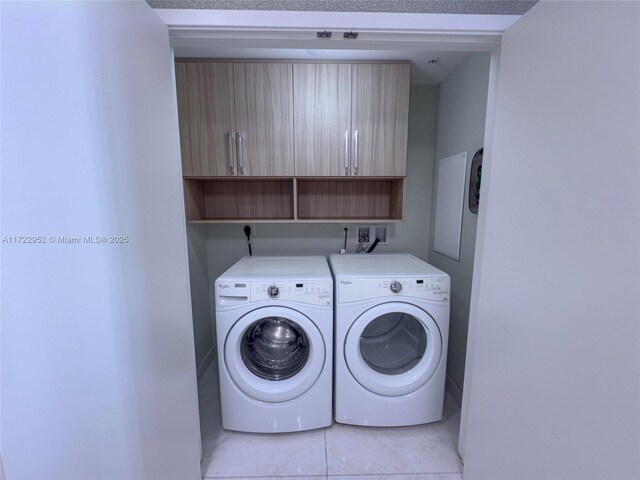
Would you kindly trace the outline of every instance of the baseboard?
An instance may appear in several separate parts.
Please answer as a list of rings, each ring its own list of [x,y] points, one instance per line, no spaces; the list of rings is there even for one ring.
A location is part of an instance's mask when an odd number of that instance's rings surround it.
[[[215,357],[215,346],[213,346],[205,356],[197,367],[197,377],[198,383],[213,361]]]
[[[454,381],[447,375],[446,378],[446,384],[445,382],[446,389],[451,395],[458,405],[461,407],[462,403],[462,391]]]

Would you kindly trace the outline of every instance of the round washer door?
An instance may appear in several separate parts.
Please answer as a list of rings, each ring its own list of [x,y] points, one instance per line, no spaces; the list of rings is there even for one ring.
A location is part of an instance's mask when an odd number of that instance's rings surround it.
[[[301,395],[311,388],[321,374],[325,361],[326,351],[323,337],[316,325],[305,315],[291,308],[274,306],[256,309],[242,316],[233,326],[228,333],[225,342],[224,360],[226,368],[236,386],[245,394],[259,401],[275,403],[291,400]]]
[[[439,327],[428,313],[414,305],[400,302],[391,302],[379,305],[366,311],[355,320],[347,334],[344,346],[345,360],[352,375],[362,386],[374,393],[387,396],[399,396],[413,392],[426,383],[434,374],[441,360],[442,350],[442,339]]]

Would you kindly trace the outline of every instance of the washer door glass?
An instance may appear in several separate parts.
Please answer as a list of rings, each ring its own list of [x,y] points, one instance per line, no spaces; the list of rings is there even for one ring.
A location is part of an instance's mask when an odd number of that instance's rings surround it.
[[[344,355],[348,369],[355,379],[365,388],[376,394],[391,396],[399,396],[408,394],[418,389],[429,381],[436,372],[445,352],[440,328],[428,312],[414,305],[402,302],[386,302],[373,307],[362,313],[352,324],[346,336],[344,344]]]
[[[316,324],[302,312],[284,306],[270,306],[258,308],[247,313],[238,319],[228,332],[223,346],[224,354],[223,370],[243,393],[258,401],[274,403],[289,401],[301,395],[311,388],[318,379],[323,371],[327,355],[325,339]],[[331,315],[330,310],[317,317],[324,322],[330,321]]]
[[[427,349],[427,336],[423,324],[413,316],[404,312],[393,312],[381,315],[370,322],[363,331],[360,338],[360,352],[367,365],[377,372],[388,375],[398,375],[409,371],[417,365],[423,357]]]
[[[303,329],[293,321],[282,317],[267,317],[254,322],[244,333],[241,345],[241,355],[244,363],[250,371],[260,378],[273,381],[284,380],[292,377],[302,370],[309,357],[309,340]]]

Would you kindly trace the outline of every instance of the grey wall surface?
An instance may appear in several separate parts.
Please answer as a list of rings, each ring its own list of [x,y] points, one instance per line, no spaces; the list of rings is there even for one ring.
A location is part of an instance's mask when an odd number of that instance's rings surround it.
[[[215,332],[213,332],[212,302],[210,296],[210,280],[207,252],[206,227],[200,224],[189,224],[187,228],[189,267],[195,347],[196,364],[198,368],[198,377],[200,378],[210,363],[213,346],[215,342]]]
[[[480,212],[476,269],[470,322],[469,365],[465,380],[462,420],[466,425],[464,480],[529,480],[640,479],[640,221],[638,206],[640,103],[640,2],[540,2],[503,35],[492,142],[489,146],[489,183],[486,210]],[[594,58],[607,58],[606,78],[591,73]]]
[[[390,225],[389,236],[389,245],[379,245],[374,253],[407,252],[426,260],[428,253],[433,162],[434,155],[437,90],[432,86],[411,87],[409,122],[408,155],[405,207],[405,221]],[[327,255],[338,252],[342,246],[344,233],[342,224],[252,224],[255,235],[253,241],[253,252],[257,255],[284,255],[317,254]],[[242,257],[248,254],[246,242],[241,224],[206,225],[207,249],[210,279],[214,279]],[[361,224],[350,224],[348,247],[348,252],[356,252],[356,226]]]
[[[489,74],[490,53],[472,53],[449,77],[439,85],[439,93],[434,178],[437,178],[437,160],[466,151],[467,155],[467,166],[460,252],[460,259],[456,261],[433,250],[433,233],[430,240],[429,262],[449,274],[452,282],[450,328],[447,374],[460,390],[463,386],[469,314],[476,234],[477,216],[468,209],[468,186],[471,164],[475,152],[483,146],[484,136]],[[432,230],[436,215],[432,214]],[[432,212],[435,213],[435,192]]]

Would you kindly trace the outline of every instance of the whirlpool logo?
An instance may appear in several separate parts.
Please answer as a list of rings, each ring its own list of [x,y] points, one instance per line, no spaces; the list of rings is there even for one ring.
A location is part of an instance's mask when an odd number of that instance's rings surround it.
[[[223,290],[229,288],[230,288],[230,284],[226,283],[218,283],[218,288]]]
[[[348,280],[341,280],[340,283],[342,285],[351,285],[352,283],[352,281]]]

